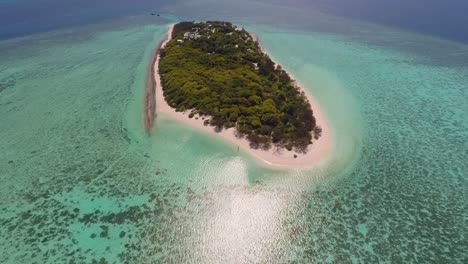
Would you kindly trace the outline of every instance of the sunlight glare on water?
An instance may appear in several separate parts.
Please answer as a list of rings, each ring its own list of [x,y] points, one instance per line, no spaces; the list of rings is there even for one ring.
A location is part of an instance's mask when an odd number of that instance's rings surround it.
[[[306,7],[284,6],[263,2],[203,1],[177,1],[137,16],[121,17],[97,23],[0,41],[0,263],[67,263],[72,261],[90,263],[339,263],[464,263],[466,248],[467,168],[466,164],[468,52],[467,45],[396,29],[319,13]],[[167,26],[179,18],[230,20],[257,34],[269,53],[300,81],[317,100],[333,129],[333,150],[322,163],[307,169],[275,170],[260,165],[247,154],[211,135],[199,132],[164,116],[158,116],[151,137],[145,134],[142,124],[142,109],[145,74],[152,50],[165,33]],[[162,17],[152,16],[148,12],[160,12]]]

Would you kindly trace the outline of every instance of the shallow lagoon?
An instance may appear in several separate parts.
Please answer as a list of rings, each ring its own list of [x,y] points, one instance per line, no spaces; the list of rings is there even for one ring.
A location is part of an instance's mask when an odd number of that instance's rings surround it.
[[[217,138],[197,132],[162,116],[158,117],[153,135],[146,137],[141,123],[144,77],[151,51],[175,16],[152,17],[142,16],[122,18],[91,25],[45,33],[0,42],[0,124],[0,238],[0,263],[90,262],[95,261],[142,263],[151,262],[233,263],[286,262],[308,263],[312,261],[337,263],[388,262],[462,263],[466,246],[467,170],[466,157],[468,53],[465,45],[372,25],[323,16],[291,19],[299,11],[286,9],[273,20],[266,16],[255,18],[245,10],[233,11],[225,16],[257,34],[270,54],[296,76],[319,102],[334,128],[335,143],[332,155],[321,165],[305,170],[274,171],[261,167],[249,157]],[[188,14],[177,5],[165,11],[200,20],[202,13]],[[268,13],[277,7],[258,5]]]

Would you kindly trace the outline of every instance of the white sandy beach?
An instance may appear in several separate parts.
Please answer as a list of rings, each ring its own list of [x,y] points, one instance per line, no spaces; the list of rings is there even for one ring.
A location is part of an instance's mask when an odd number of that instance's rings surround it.
[[[244,138],[237,138],[234,132],[235,128],[224,129],[220,132],[215,132],[214,127],[204,125],[202,118],[197,119],[188,117],[189,112],[177,112],[171,107],[167,103],[164,98],[159,73],[158,74],[159,55],[155,55],[157,56],[154,67],[154,74],[156,85],[156,113],[163,113],[168,116],[202,131],[219,136],[240,149],[246,152],[260,161],[265,165],[270,167],[285,168],[299,168],[310,167],[317,163],[327,156],[331,149],[331,131],[323,113],[320,110],[318,105],[314,99],[303,89],[301,83],[296,82],[305,94],[311,105],[318,126],[322,127],[322,135],[318,140],[314,140],[312,145],[310,145],[306,154],[297,153],[293,151],[288,151],[285,149],[278,149],[274,147],[267,151],[259,149],[255,149],[251,148],[248,140]],[[168,28],[167,39],[163,42],[161,47],[165,46],[172,36],[173,24]],[[295,153],[298,158],[293,158]],[[295,77],[290,74],[291,78]]]

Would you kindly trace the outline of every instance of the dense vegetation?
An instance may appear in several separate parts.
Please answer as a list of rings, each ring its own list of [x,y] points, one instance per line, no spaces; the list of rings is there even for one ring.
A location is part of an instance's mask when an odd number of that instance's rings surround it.
[[[312,141],[312,133],[316,139],[320,136],[321,129],[317,126],[308,100],[285,71],[279,65],[275,65],[267,55],[263,53],[257,41],[246,31],[226,22],[183,22],[175,25],[171,41],[160,52],[161,57],[159,68],[165,98],[169,105],[179,111],[191,111],[189,116],[193,118],[199,115],[205,119],[205,125],[210,125],[219,129],[235,127],[239,136],[245,136],[255,146],[267,149],[273,144],[278,146],[305,152]]]

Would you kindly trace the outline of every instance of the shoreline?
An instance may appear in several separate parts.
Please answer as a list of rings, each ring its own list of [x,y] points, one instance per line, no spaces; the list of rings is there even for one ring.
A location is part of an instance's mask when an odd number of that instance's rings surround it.
[[[152,129],[154,124],[156,111],[156,81],[154,75],[156,64],[157,55],[164,41],[160,41],[156,47],[152,50],[150,63],[147,68],[147,71],[145,77],[145,88],[143,117],[144,129],[147,134],[151,134]]]
[[[312,108],[313,114],[316,119],[316,124],[322,128],[322,132],[321,137],[317,140],[313,140],[313,144],[309,146],[306,154],[298,153],[284,149],[279,149],[274,146],[269,150],[254,149],[250,147],[250,142],[244,138],[237,138],[235,135],[235,128],[224,129],[218,133],[212,126],[206,126],[203,124],[204,120],[200,118],[198,119],[188,117],[189,112],[176,112],[176,110],[168,105],[164,98],[159,73],[159,50],[165,46],[171,39],[174,25],[170,25],[164,41],[157,46],[155,54],[151,61],[152,63],[151,69],[153,73],[155,86],[155,108],[157,113],[162,113],[173,119],[177,120],[190,126],[195,129],[209,133],[213,133],[224,139],[232,145],[254,157],[264,165],[275,168],[305,168],[310,167],[324,159],[329,153],[331,149],[331,133],[327,122],[324,115],[319,109],[317,102],[310,96],[297,79],[288,72],[291,77],[305,94]],[[297,154],[297,158],[293,157]]]

